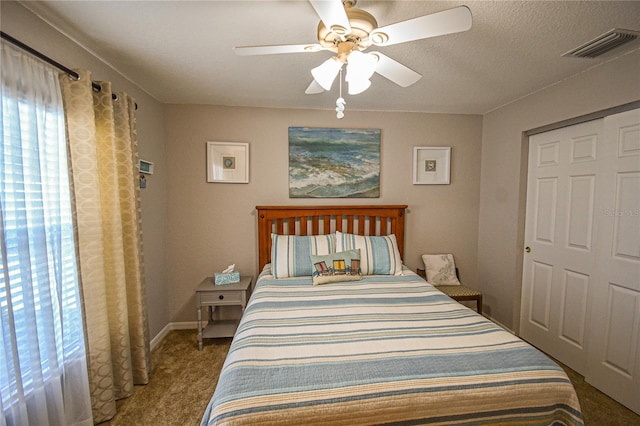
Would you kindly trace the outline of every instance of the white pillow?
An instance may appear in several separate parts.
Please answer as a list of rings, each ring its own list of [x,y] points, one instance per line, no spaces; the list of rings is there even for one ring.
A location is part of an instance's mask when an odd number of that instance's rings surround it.
[[[424,254],[422,258],[425,268],[427,282],[437,286],[440,285],[461,285],[457,277],[453,254],[444,254],[432,255]]]
[[[312,275],[312,267],[310,260],[310,255],[326,255],[335,252],[334,245],[335,236],[332,234],[313,236],[304,236],[282,235],[272,234],[272,251],[271,256],[272,270],[273,274],[276,279]]]
[[[336,234],[336,252],[340,252],[355,249],[360,249],[361,255],[361,267],[362,275],[400,275],[402,272],[402,260],[400,256],[395,235],[381,236],[363,236],[352,234],[343,233],[338,231]]]

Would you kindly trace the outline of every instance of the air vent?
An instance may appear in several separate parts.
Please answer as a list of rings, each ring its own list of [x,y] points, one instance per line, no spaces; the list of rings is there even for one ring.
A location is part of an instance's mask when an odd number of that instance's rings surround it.
[[[562,56],[586,58],[595,58],[604,54],[609,51],[629,42],[633,41],[638,38],[639,33],[635,31],[614,28],[606,33],[601,35],[577,48],[570,51],[562,55]]]

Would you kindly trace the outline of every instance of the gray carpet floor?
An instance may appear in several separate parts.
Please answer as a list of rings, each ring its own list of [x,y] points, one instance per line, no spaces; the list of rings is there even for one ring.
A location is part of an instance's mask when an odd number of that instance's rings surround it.
[[[118,414],[111,420],[100,425],[127,426],[134,425],[138,426],[147,425],[152,426],[199,425],[203,414],[216,386],[218,375],[228,351],[232,339],[206,339],[203,351],[198,351],[196,330],[181,330],[170,332],[152,353],[152,376],[149,384],[135,387],[134,396],[117,402]],[[640,426],[640,417],[585,382],[584,378],[568,368],[564,367],[573,383],[578,395],[586,425],[601,425]]]

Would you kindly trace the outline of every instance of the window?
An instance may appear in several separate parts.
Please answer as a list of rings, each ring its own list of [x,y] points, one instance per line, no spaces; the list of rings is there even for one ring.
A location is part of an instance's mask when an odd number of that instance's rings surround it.
[[[63,395],[70,365],[85,365],[81,386],[86,386],[86,365],[77,272],[66,150],[64,116],[57,79],[57,72],[7,45],[2,44],[2,145],[0,155],[0,323],[2,330],[0,345],[0,389],[3,409],[9,424],[25,424],[41,422],[66,424],[70,418],[65,411]]]

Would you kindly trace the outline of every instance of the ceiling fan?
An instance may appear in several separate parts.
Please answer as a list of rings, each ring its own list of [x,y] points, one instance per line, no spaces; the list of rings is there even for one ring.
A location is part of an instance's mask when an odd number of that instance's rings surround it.
[[[309,0],[321,20],[318,25],[317,35],[318,43],[277,45],[241,46],[235,47],[234,51],[240,56],[330,51],[336,54],[311,71],[314,79],[304,93],[315,94],[331,89],[333,82],[342,69],[343,65],[347,63],[345,80],[349,85],[348,92],[352,95],[361,93],[370,86],[370,78],[374,71],[402,87],[408,87],[420,79],[421,75],[391,58],[379,52],[362,53],[371,46],[382,47],[432,37],[470,30],[472,23],[472,16],[468,7],[463,6],[403,21],[382,27],[378,27],[377,21],[370,13],[355,7],[357,0]]]

